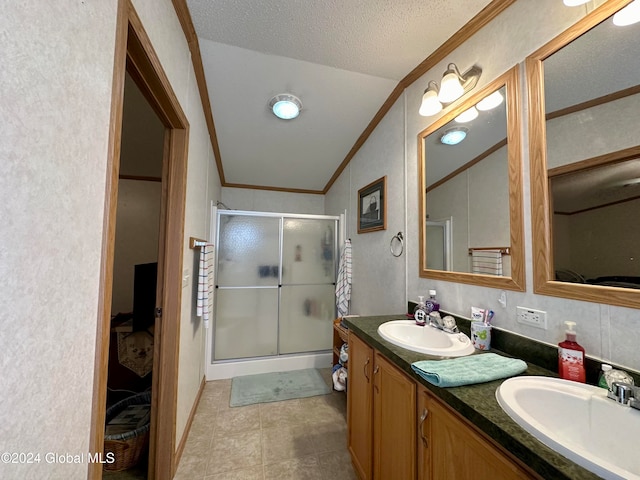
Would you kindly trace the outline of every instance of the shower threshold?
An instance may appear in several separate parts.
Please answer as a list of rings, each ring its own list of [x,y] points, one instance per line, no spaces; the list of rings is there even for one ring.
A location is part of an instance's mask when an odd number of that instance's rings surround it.
[[[332,365],[332,351],[281,355],[280,356],[240,359],[236,360],[220,361],[213,362],[206,366],[206,381],[208,381],[231,378],[238,376],[277,372],[311,368],[330,368]]]

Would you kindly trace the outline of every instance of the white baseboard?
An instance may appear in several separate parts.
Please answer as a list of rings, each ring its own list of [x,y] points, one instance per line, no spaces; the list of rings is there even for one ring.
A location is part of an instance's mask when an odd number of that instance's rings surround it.
[[[212,363],[206,366],[206,380],[208,381],[231,378],[238,376],[294,370],[309,368],[332,368],[332,352],[326,353],[303,354],[297,355],[287,355],[275,357],[219,362]]]

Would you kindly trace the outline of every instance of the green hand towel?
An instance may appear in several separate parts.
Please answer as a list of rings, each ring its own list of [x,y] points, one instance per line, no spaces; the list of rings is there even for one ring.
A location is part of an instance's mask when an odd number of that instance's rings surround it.
[[[430,383],[440,387],[451,387],[488,382],[494,380],[518,375],[527,369],[527,365],[523,360],[503,357],[494,353],[485,353],[451,359],[431,361],[426,360],[414,362],[411,366],[413,370]]]

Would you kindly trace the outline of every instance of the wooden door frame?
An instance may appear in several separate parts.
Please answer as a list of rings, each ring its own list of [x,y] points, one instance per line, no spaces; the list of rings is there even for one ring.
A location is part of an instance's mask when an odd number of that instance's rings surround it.
[[[91,426],[89,452],[103,453],[109,348],[116,217],[123,109],[125,72],[129,73],[165,126],[163,169],[163,217],[165,237],[160,239],[162,256],[159,260],[159,271],[163,271],[161,290],[162,320],[156,321],[152,394],[154,415],[151,422],[149,479],[172,479],[176,468],[176,416],[183,252],[189,124],[142,24],[130,0],[118,0],[115,53],[111,106],[101,264]],[[102,479],[102,464],[88,464],[88,478],[93,480]]]

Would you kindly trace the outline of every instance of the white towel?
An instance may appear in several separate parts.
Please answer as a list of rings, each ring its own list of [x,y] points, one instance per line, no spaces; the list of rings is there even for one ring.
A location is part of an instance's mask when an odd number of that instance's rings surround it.
[[[336,284],[336,303],[339,317],[347,315],[349,310],[349,303],[351,295],[352,273],[352,262],[351,241],[347,238],[342,250],[339,262],[338,276]]]
[[[212,310],[213,298],[214,270],[213,266],[214,252],[214,247],[211,243],[200,246],[200,253],[198,279],[197,302],[197,306],[196,313],[198,317],[203,317],[204,328],[209,328],[209,323],[210,313]]]
[[[477,274],[484,274],[500,276],[503,276],[502,259],[502,254],[500,250],[472,250],[472,273]]]

